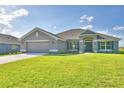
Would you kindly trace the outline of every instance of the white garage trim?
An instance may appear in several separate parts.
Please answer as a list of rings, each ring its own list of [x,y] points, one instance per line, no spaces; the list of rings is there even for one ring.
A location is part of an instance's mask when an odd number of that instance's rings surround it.
[[[24,42],[49,42],[49,40],[27,40]]]

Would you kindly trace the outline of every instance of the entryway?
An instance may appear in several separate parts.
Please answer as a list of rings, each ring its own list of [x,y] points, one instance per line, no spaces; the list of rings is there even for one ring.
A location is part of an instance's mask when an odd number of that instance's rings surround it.
[[[92,52],[92,42],[90,41],[91,42],[87,41],[89,42],[85,42],[85,52]]]
[[[85,47],[84,48],[84,52],[93,52],[93,37],[86,37],[82,39],[84,40],[84,45]]]

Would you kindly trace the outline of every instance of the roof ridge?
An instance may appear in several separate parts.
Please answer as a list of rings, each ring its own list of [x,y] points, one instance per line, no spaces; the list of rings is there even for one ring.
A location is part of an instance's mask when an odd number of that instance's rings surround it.
[[[85,29],[77,28],[73,28],[71,29],[65,30],[62,32],[57,33],[56,35],[66,32],[68,32],[72,30],[72,31],[76,30],[80,30],[85,31]]]

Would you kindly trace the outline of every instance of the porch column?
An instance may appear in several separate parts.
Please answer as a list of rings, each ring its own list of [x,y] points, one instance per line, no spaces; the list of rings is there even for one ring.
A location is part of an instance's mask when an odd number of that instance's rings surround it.
[[[97,40],[93,40],[93,52],[97,53],[98,51],[98,41]]]
[[[79,41],[79,53],[83,53],[84,51],[84,43],[82,39],[80,40]]]

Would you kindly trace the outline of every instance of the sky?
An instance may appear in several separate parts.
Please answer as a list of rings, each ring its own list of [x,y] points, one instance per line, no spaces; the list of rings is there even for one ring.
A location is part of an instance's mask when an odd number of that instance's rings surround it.
[[[113,5],[107,6],[99,6],[91,5],[93,6],[81,5],[55,5],[57,6],[51,5],[11,5],[9,6],[0,6],[0,33],[14,35],[12,36],[20,37],[33,29],[33,28],[38,27],[42,29],[46,30],[55,34],[66,30],[75,28],[90,29],[93,31],[105,34],[111,35],[115,37],[118,37],[122,39],[119,43],[120,48],[121,47],[123,46],[124,48],[124,6],[111,6]]]

